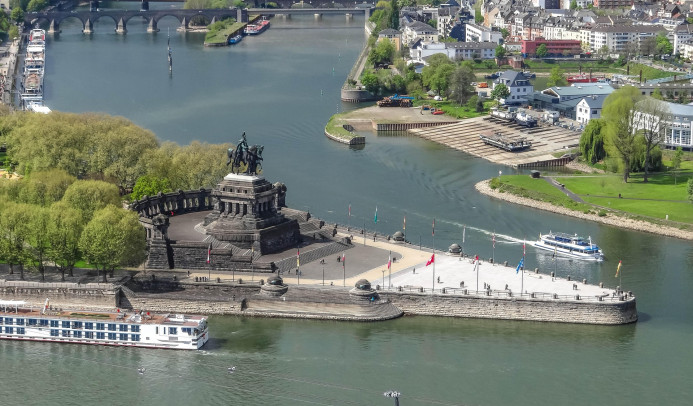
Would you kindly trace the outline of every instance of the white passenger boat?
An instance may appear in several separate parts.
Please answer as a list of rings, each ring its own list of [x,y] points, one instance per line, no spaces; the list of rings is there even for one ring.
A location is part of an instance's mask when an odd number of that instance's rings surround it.
[[[112,312],[66,311],[51,309],[47,300],[44,306],[29,306],[25,301],[0,300],[0,339],[56,342],[172,349],[200,349],[209,339],[207,318],[203,316],[159,314],[152,314],[148,312],[130,312],[116,311]]]
[[[539,234],[539,240],[533,245],[537,248],[551,251],[561,256],[578,259],[599,261],[603,261],[603,253],[599,247],[591,242],[591,237],[586,240],[580,236],[561,233],[554,233],[550,232],[547,234]]]

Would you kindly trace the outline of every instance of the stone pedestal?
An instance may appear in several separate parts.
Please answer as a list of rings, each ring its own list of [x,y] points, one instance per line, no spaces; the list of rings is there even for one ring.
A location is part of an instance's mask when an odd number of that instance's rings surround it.
[[[206,232],[221,241],[226,241],[236,246],[248,249],[252,247],[263,255],[296,246],[300,240],[300,233],[297,221],[288,219],[282,215],[280,202],[283,203],[285,189],[284,185],[273,185],[261,176],[238,174],[229,174],[217,186],[212,193],[214,204],[214,210],[205,219]]]

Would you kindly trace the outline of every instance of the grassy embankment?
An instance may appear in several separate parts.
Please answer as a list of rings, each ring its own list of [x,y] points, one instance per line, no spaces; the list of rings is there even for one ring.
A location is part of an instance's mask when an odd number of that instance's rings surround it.
[[[229,36],[237,31],[242,30],[246,23],[235,22],[233,19],[229,19],[215,23],[209,26],[209,30],[206,34],[204,44],[207,45],[227,45]]]
[[[684,171],[677,179],[674,185],[674,177],[669,173],[661,173],[649,176],[649,183],[643,183],[641,174],[634,174],[628,183],[623,183],[620,175],[586,176],[573,176],[555,177],[556,181],[565,185],[565,189],[579,195],[586,203],[576,203],[561,191],[542,179],[533,179],[525,175],[508,175],[492,181],[502,191],[568,208],[586,213],[590,211],[603,215],[605,208],[621,211],[637,219],[664,224],[667,214],[669,220],[681,223],[693,224],[693,206],[687,201],[686,182],[693,173]]]
[[[477,112],[475,106],[471,108],[465,105],[457,105],[456,103],[449,101],[421,100],[418,100],[413,104],[418,107],[424,105],[428,105],[434,108],[443,110],[446,115],[459,119],[465,119],[488,115],[490,109],[496,102],[492,100],[488,100],[484,101],[484,110],[481,112]],[[423,115],[431,114],[431,110],[423,110]]]
[[[350,132],[342,126],[347,123],[341,118],[342,114],[334,114],[330,119],[325,127],[325,131],[331,135],[348,141],[358,136],[357,134]]]

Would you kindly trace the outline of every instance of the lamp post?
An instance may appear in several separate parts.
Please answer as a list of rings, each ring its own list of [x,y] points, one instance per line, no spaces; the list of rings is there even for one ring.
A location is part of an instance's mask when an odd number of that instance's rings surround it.
[[[383,275],[382,282],[383,280],[382,284],[383,288],[385,287],[385,283],[383,282],[385,282],[384,275],[385,271],[383,268],[382,273]]]
[[[324,265],[323,263],[322,270],[322,284],[324,287],[325,282],[324,269]]]
[[[396,391],[388,391],[383,393],[384,396],[390,398],[394,398],[395,402],[395,406],[399,406],[399,402],[398,398],[402,394]]]

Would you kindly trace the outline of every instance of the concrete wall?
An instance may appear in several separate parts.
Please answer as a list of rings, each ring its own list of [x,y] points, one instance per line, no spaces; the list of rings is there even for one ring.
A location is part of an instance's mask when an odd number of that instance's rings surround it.
[[[114,309],[118,302],[119,291],[113,284],[92,284],[60,283],[20,282],[0,282],[0,296],[5,300],[18,300],[25,301],[33,306],[42,307],[46,299],[50,300],[50,305],[54,307],[73,310],[95,310]]]

